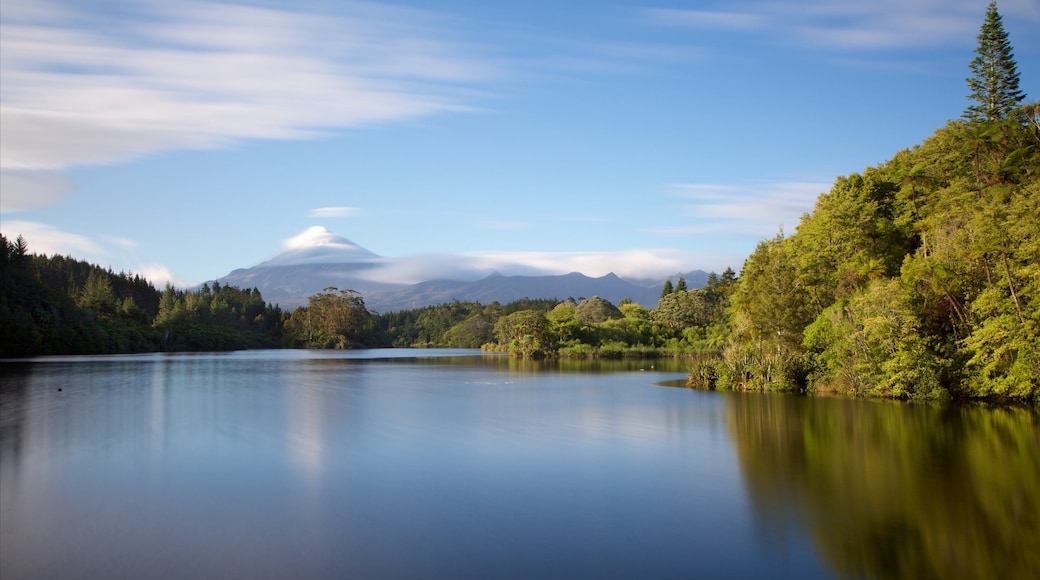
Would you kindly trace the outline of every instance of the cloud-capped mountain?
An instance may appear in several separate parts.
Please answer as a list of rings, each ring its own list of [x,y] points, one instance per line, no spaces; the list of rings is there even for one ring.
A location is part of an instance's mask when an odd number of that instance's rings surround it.
[[[278,255],[258,265],[257,267],[294,266],[313,264],[341,264],[362,263],[374,260],[378,258],[376,254],[360,246],[341,236],[334,234],[319,226],[314,226],[286,242],[287,249]]]
[[[649,308],[656,306],[664,279],[624,279],[612,273],[594,278],[577,272],[560,275],[510,275],[487,270],[488,265],[474,266],[458,256],[423,256],[404,258],[383,258],[341,236],[335,235],[320,227],[313,227],[286,242],[286,251],[251,268],[235,270],[218,280],[222,284],[259,289],[267,302],[279,304],[286,311],[307,303],[308,297],[330,287],[359,291],[370,309],[379,312],[399,311],[455,301],[497,302],[506,303],[523,298],[553,298],[562,299],[598,296],[616,303],[626,297]],[[673,280],[682,274],[691,288],[703,285],[708,275],[700,270],[672,276]]]

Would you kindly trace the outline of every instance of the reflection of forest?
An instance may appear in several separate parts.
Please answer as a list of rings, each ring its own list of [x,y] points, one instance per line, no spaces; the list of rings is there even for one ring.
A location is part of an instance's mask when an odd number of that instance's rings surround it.
[[[1040,414],[1026,409],[930,406],[758,394],[731,397],[728,421],[748,488],[762,520],[795,511],[805,523],[823,559],[841,576],[877,578],[1040,578]]]

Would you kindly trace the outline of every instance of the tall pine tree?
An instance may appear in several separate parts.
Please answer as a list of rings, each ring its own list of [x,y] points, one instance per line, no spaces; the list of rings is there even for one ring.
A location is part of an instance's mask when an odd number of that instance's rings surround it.
[[[977,56],[969,64],[972,75],[967,80],[971,93],[968,98],[976,103],[968,106],[964,113],[964,118],[969,121],[989,121],[1002,119],[1026,97],[1019,88],[1019,75],[1011,46],[995,1],[989,4],[978,38]]]

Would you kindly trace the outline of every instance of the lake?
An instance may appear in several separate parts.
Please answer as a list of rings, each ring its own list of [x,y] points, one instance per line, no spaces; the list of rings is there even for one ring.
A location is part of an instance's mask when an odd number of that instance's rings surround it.
[[[679,361],[525,362],[476,351],[402,349],[365,351],[287,351],[48,358],[0,363],[0,578],[45,578],[1040,578],[1040,419],[1035,411],[1012,408],[952,407],[777,395],[717,393],[674,388],[686,375]]]

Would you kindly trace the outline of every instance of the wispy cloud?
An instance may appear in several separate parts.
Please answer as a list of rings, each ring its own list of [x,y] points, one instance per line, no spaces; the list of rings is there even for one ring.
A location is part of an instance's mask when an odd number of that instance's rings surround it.
[[[637,249],[624,251],[610,252],[486,252],[462,254],[463,258],[475,267],[513,274],[533,273],[550,274],[564,274],[572,272],[580,272],[590,276],[600,276],[612,273],[626,277],[652,278],[679,272],[693,263],[691,253],[673,249]]]
[[[61,172],[51,171],[0,170],[0,213],[7,213],[30,210],[56,204],[75,192],[76,188],[73,182]],[[3,139],[4,132],[0,132],[0,139]]]
[[[362,214],[361,208],[342,206],[333,206],[331,207],[324,207],[312,209],[308,213],[309,217],[324,218],[340,218],[355,217]]]
[[[104,236],[99,240],[57,228],[47,224],[24,220],[4,220],[1,228],[4,236],[13,239],[20,235],[25,239],[31,253],[49,256],[54,255],[69,256],[105,267],[116,261],[135,265],[128,271],[140,275],[156,286],[161,288],[168,282],[180,287],[188,286],[185,282],[175,277],[166,266],[154,263],[140,263],[133,251],[139,247],[138,241],[114,236]]]
[[[670,194],[682,201],[682,211],[687,223],[679,226],[655,228],[651,232],[661,234],[688,235],[723,233],[760,238],[774,235],[780,226],[791,234],[800,221],[802,215],[811,211],[818,196],[830,189],[830,184],[823,182],[757,182],[738,185],[726,185],[698,183],[672,185]]]
[[[314,226],[285,241],[283,252],[263,262],[263,266],[321,263],[355,263],[365,265],[357,270],[356,275],[374,282],[415,283],[435,279],[476,280],[495,272],[505,275],[557,275],[578,272],[591,276],[601,276],[611,273],[624,277],[657,279],[706,264],[714,256],[677,249],[637,249],[622,251],[583,251],[561,252],[529,251],[497,251],[427,254],[389,257],[377,255],[347,239],[318,226]]]
[[[595,277],[613,273],[621,277],[656,279],[690,269],[692,264],[704,263],[701,255],[673,249],[649,249],[612,252],[483,252],[452,254],[427,254],[398,257],[383,257],[366,261],[370,268],[359,271],[358,275],[375,281],[412,284],[427,280],[445,279],[460,280],[477,280],[493,273],[528,276],[547,275],[559,275],[576,272]]]
[[[650,9],[645,12],[646,20],[653,25],[700,30],[714,30],[751,34],[767,37],[783,44],[847,50],[884,50],[917,47],[939,47],[973,42],[984,15],[984,4],[976,0],[877,0],[873,2],[834,2],[830,0],[770,1],[760,0],[740,3],[726,3],[727,11],[668,9]],[[1003,14],[1035,20],[1040,19],[1040,9],[1034,0],[1005,0],[1000,7]]]
[[[60,170],[73,165],[119,162],[167,149],[224,147],[245,139],[281,139],[306,137],[329,129],[351,127],[468,109],[474,97],[474,88],[493,74],[491,67],[472,56],[474,52],[442,39],[435,30],[433,15],[421,11],[362,3],[341,3],[333,15],[209,0],[92,3],[88,8],[71,1],[3,0],[0,30],[0,127],[0,171]],[[4,182],[4,207],[20,208],[55,200],[63,190],[52,183],[29,183],[27,173]],[[40,191],[52,191],[50,197],[40,198]]]
[[[112,256],[109,249],[88,237],[58,229],[46,224],[36,222],[20,220],[5,220],[2,225],[3,232],[6,237],[13,239],[20,235],[24,237],[29,246],[30,252],[45,255],[73,255],[77,258],[93,262],[103,262]]]
[[[474,224],[474,226],[480,229],[499,231],[517,231],[531,228],[534,225],[530,222],[517,220],[492,220]]]
[[[745,30],[763,28],[768,24],[769,20],[765,15],[748,12],[731,12],[679,9],[649,9],[646,14],[649,21],[657,25],[674,27],[704,29]]]

